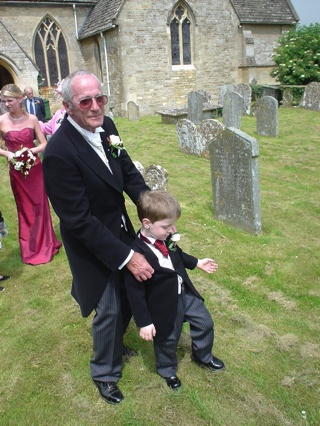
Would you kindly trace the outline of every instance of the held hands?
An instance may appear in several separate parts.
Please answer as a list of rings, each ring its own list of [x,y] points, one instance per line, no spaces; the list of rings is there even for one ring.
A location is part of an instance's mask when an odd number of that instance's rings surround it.
[[[139,282],[144,281],[151,278],[152,274],[153,274],[154,270],[150,265],[142,254],[135,252],[134,253],[134,254],[126,265],[129,270]]]
[[[140,337],[145,340],[150,341],[152,341],[154,336],[156,335],[156,330],[153,324],[149,324],[151,325],[140,328]]]
[[[200,260],[199,258],[198,262],[197,267],[202,270],[208,273],[212,273],[216,271],[218,268],[218,264],[215,263],[214,260],[207,258]]]

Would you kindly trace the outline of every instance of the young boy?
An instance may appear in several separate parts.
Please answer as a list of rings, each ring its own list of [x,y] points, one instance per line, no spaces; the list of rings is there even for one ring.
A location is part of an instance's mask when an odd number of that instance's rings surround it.
[[[182,251],[173,241],[177,235],[175,231],[175,223],[181,214],[181,209],[176,199],[163,190],[155,190],[143,193],[137,204],[138,215],[142,226],[136,237],[133,247],[134,250],[144,255],[155,271],[148,281],[138,282],[130,272],[126,278],[126,288],[136,324],[140,329],[140,337],[145,340],[153,340],[156,360],[156,368],[159,375],[163,377],[170,388],[175,390],[182,385],[176,374],[177,366],[177,357],[176,352],[184,321],[189,323],[192,342],[192,360],[212,371],[220,371],[225,368],[224,363],[211,353],[214,337],[214,325],[210,314],[204,304],[203,299],[193,285],[185,269],[191,269],[198,268],[208,273],[214,273],[219,266],[212,260],[207,258],[200,260]]]

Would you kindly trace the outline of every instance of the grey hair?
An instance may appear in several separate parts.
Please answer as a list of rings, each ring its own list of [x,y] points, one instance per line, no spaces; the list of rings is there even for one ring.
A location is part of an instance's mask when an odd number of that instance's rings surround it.
[[[91,72],[82,70],[71,73],[68,77],[67,77],[63,80],[61,90],[61,94],[63,98],[64,101],[70,104],[71,103],[72,104],[73,93],[72,86],[73,81],[77,78],[88,76],[93,76],[98,82],[101,87],[101,84],[99,80],[96,75]]]

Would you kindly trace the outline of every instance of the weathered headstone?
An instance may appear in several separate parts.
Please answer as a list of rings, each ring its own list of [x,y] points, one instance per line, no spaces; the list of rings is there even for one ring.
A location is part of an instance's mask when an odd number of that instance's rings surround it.
[[[227,128],[209,145],[214,211],[214,217],[245,231],[257,235],[262,233],[260,198],[259,175],[258,162],[259,148],[257,140],[251,137],[240,130],[233,128]]]
[[[181,151],[185,153],[198,156],[209,159],[209,143],[221,133],[225,128],[223,124],[216,120],[212,119],[203,120],[198,126],[194,125],[191,121],[186,119],[182,119],[177,123],[176,128],[179,146]]]
[[[243,112],[244,105],[242,96],[235,92],[227,92],[224,98],[222,117],[223,124],[227,127],[232,127],[239,128],[241,127],[241,123]]]
[[[145,175],[145,171],[143,165],[138,161],[133,161],[134,164],[137,169],[141,174],[144,178]]]
[[[293,104],[294,97],[293,94],[292,89],[288,89],[284,88],[283,91],[282,99],[280,102],[280,104],[284,107],[291,107]]]
[[[197,127],[196,136],[196,144],[198,151],[198,155],[204,158],[210,159],[209,145],[213,140],[217,138],[220,133],[222,133],[225,127],[222,123],[214,119],[203,120]]]
[[[140,113],[139,112],[139,107],[135,102],[131,101],[130,100],[127,104],[127,108],[128,118],[129,121],[134,121],[139,120]]]
[[[187,119],[182,119],[177,122],[176,127],[177,134],[179,146],[181,151],[187,154],[196,154],[196,152],[194,146],[194,142],[196,135],[196,130],[197,126],[191,121]]]
[[[251,104],[252,96],[252,91],[251,87],[247,84],[243,83],[239,83],[241,84],[236,85],[234,91],[241,95],[243,99],[243,114],[245,115],[249,115],[250,113]]]
[[[308,84],[305,88],[301,104],[302,107],[316,111],[320,111],[320,83],[318,82],[313,82]]]
[[[150,188],[152,190],[158,189],[162,189],[167,190],[168,177],[168,173],[166,169],[159,165],[149,165],[145,170],[144,178],[146,183]]]
[[[218,104],[221,105],[223,105],[225,95],[229,92],[233,92],[235,89],[234,85],[232,84],[225,84],[220,87],[219,96]]]
[[[258,100],[256,104],[257,132],[259,135],[275,137],[278,136],[278,101],[274,98],[270,96],[264,96]]]
[[[192,121],[194,124],[198,124],[202,121],[203,117],[203,110],[205,99],[203,92],[199,91],[193,91],[188,94],[188,120]]]

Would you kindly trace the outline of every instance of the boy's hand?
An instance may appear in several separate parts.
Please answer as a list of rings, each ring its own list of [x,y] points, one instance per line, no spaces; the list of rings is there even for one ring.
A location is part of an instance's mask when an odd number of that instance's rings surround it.
[[[140,328],[140,337],[145,340],[150,341],[152,341],[154,336],[156,335],[156,330],[153,324],[149,324],[151,325]]]
[[[197,267],[202,270],[208,273],[212,273],[216,271],[218,268],[218,264],[215,263],[214,260],[207,258],[200,260],[199,258],[198,262]]]

